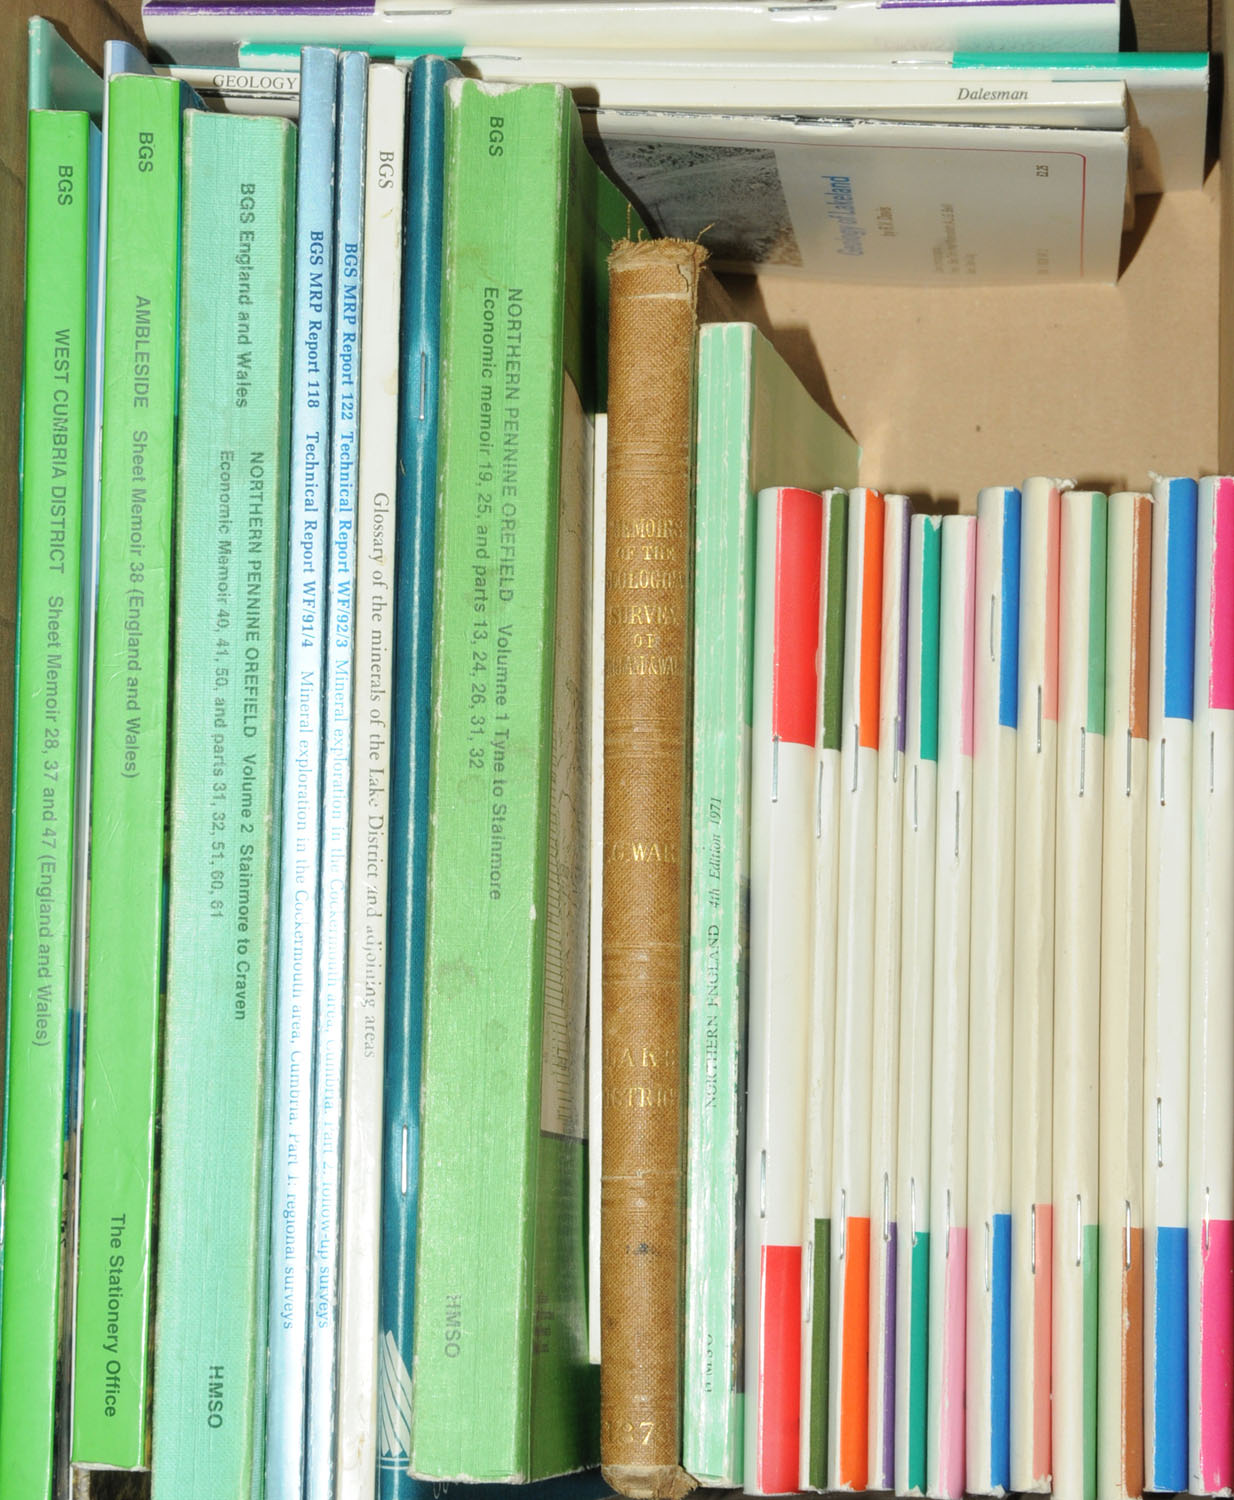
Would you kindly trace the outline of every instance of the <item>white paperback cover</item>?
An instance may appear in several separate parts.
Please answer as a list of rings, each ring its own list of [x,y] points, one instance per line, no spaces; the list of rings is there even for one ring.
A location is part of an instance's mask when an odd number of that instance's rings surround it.
[[[869,1197],[872,1209],[869,1296],[869,1484],[875,1489],[895,1488],[896,1362],[896,1281],[898,1232],[897,1177],[902,864],[906,714],[910,507],[905,495],[884,496],[884,521],[875,868]]]
[[[1117,493],[1109,498],[1106,604],[1105,775],[1101,924],[1098,1341],[1097,1493],[1114,1500],[1140,1495],[1143,1488],[1143,1183],[1142,1098],[1144,1054],[1144,960],[1148,754],[1147,730],[1152,504],[1147,494]]]
[[[592,153],[660,233],[691,240],[704,233],[714,263],[724,268],[867,282],[937,285],[1082,281],[1112,282],[1117,278],[1127,187],[1128,140],[1125,131],[1065,131],[992,125],[909,124],[874,120],[784,119],[702,113],[600,110],[585,117]]]
[[[1060,498],[1059,658],[1054,981],[1054,1215],[1052,1330],[1052,1483],[1059,1500],[1086,1500],[1095,1486],[1098,1186],[1098,1091],[1101,960],[1102,829],[1104,772],[1106,497],[1096,492],[1069,491]]]
[[[1197,535],[1192,831],[1191,980],[1188,1255],[1190,1492],[1229,1495],[1234,1487],[1234,1430],[1230,1373],[1234,1325],[1234,1100],[1228,1062],[1234,1051],[1234,889],[1234,739],[1234,478],[1225,476],[1200,480]]]
[[[318,42],[385,53],[404,45],[422,50],[497,45],[532,46],[692,48],[705,36],[710,45],[743,49],[776,48],[818,50],[1040,50],[1046,38],[1053,47],[1084,51],[1117,51],[1120,20],[1120,0],[1061,0],[1008,4],[992,0],[690,0],[592,0],[567,7],[556,0],[462,0],[362,0],[324,5],[310,0],[270,0],[221,7],[204,0],[144,0],[143,24],[150,46],[179,62],[221,63],[235,56],[238,42],[284,44],[292,32],[300,43]]]
[[[1058,693],[1058,563],[1060,482],[1049,478],[1031,478],[1022,486],[1022,503],[1016,799],[1012,1118],[1011,1409],[1011,1488],[1042,1493],[1050,1489],[1050,1336],[1052,1264],[1052,1124],[1054,903]]]
[[[941,519],[916,514],[910,528],[903,807],[897,1173],[899,1232],[897,1238],[895,1348],[895,1491],[901,1495],[924,1493],[927,1416],[928,1272],[930,1249],[930,1123],[933,1037],[936,802],[938,762],[938,680]]]
[[[808,1053],[801,1042],[808,1029],[811,995],[811,957],[814,841],[811,824],[814,788],[820,565],[823,508],[821,495],[802,489],[764,489],[757,500],[751,788],[749,1049],[746,1167],[745,1491],[756,1495],[796,1490],[799,1458],[803,1181]]]
[[[969,1249],[966,1324],[965,1483],[970,1494],[997,1494],[1009,1488],[1009,1382],[1012,1034],[1012,1001],[1021,498],[1018,488],[988,487],[977,498],[977,592],[974,703],[973,826],[986,834],[973,840],[969,1020],[969,1118],[988,1121],[988,1129],[969,1132],[968,1220],[973,1239]]]
[[[1154,480],[1151,625],[1148,730],[1150,760],[1146,868],[1144,1145],[1145,1161],[1145,1485],[1153,1490],[1180,1491],[1187,1486],[1187,1159],[1190,1004],[1191,832],[1195,626],[1197,485],[1192,478],[1174,477]]]
[[[882,604],[884,503],[878,491],[861,488],[849,491],[843,710],[838,891],[846,893],[839,904],[836,941],[835,1073],[846,1085],[833,1091],[830,1305],[829,1444],[827,1490],[866,1490],[868,1471],[868,1370],[871,1207],[869,1194],[875,854],[878,804],[880,627]]]
[[[799,1487],[819,1490],[826,1485],[826,1420],[830,1355],[831,1157],[835,1076],[834,1064],[841,787],[848,494],[838,489],[823,494],[823,538],[820,563],[818,680],[814,788],[813,931],[805,1158],[805,1219],[803,1233],[802,1352],[801,1360]]]
[[[973,704],[976,592],[977,519],[970,517],[945,517],[942,523],[937,682],[937,806],[935,880],[934,1002],[929,1130],[928,1360],[925,1489],[932,1496],[959,1497],[965,1492],[965,1320],[970,1237],[966,1202],[968,1114],[967,1088],[973,821]]]

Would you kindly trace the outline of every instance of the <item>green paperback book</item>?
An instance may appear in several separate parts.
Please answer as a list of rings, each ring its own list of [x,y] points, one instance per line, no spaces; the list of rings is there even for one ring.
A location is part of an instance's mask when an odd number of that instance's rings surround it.
[[[262,1493],[270,1170],[270,1038],[276,946],[284,596],[287,544],[291,302],[295,208],[295,128],[283,119],[193,113],[185,120],[182,311],[176,560],[167,978],[154,1385],[153,1494],[156,1500],[214,1500]]]
[[[87,373],[87,297],[90,221],[90,119],[87,113],[36,110],[28,120],[26,306],[13,779],[14,793],[8,978],[8,1030],[3,1182],[6,1220],[0,1338],[0,1494],[37,1498],[51,1495],[63,1266],[62,1237],[74,845],[78,670],[78,607],[84,463],[84,410]]]
[[[169,79],[122,74],[109,84],[103,401],[95,712],[90,821],[90,912],[82,1124],[82,1168],[74,1372],[73,1463],[136,1469],[147,1464],[148,1358],[152,1252],[152,1191],[157,1099],[164,892],[163,882],[180,193],[181,84]]]
[[[856,483],[858,447],[851,437],[813,399],[770,343],[750,323],[716,323],[700,328],[695,496],[694,721],[687,1149],[683,1464],[700,1482],[740,1487],[743,1481],[743,1118],[745,1091],[744,1039],[748,965],[749,775],[752,706],[755,496],[772,484],[818,490]]]
[[[590,572],[591,415],[601,407],[606,355],[607,251],[629,224],[628,205],[588,157],[570,95],[552,84],[503,90],[459,80],[448,85],[439,502],[419,1228],[416,1279],[411,1470],[418,1475],[449,1479],[522,1480],[578,1469],[598,1459],[598,1370],[589,1363],[585,1312],[584,1045],[586,998],[587,648]]]

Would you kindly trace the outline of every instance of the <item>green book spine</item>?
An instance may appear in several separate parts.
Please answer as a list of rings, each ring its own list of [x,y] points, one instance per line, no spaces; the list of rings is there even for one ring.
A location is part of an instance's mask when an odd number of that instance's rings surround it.
[[[148,1345],[152,1252],[152,1178],[156,1119],[164,891],[163,873],[180,179],[181,86],[172,80],[124,75],[109,83],[107,223],[99,563],[91,824],[89,944],[82,1126],[82,1170],[74,1380],[73,1462],[134,1469],[147,1463]]]
[[[745,1090],[744,1007],[748,984],[749,815],[752,696],[755,513],[750,471],[749,329],[739,324],[700,330],[695,529],[694,684],[690,972],[688,1043],[687,1297],[685,1309],[683,1463],[700,1480],[740,1487],[743,1475],[743,1302],[739,1275],[744,1227],[741,1127]]]
[[[284,592],[287,549],[291,299],[295,188],[295,130],[285,120],[191,113],[185,124],[180,438],[178,448],[174,710],[170,802],[169,917],[154,1399],[153,1494],[156,1500],[216,1500],[262,1493],[270,1158],[268,1033],[276,947]]]
[[[33,111],[28,128],[25,354],[16,667],[4,1186],[3,1299],[0,1322],[0,1494],[50,1500],[62,1269],[61,1243],[64,1169],[78,671],[78,613],[87,349],[90,121],[86,113]]]
[[[589,606],[591,423],[603,380],[607,250],[626,230],[628,208],[590,161],[569,96],[550,84],[498,91],[460,80],[448,86],[441,427],[426,961],[420,1205],[415,1306],[412,1471],[439,1478],[527,1479],[583,1467],[598,1456],[598,1370],[588,1363],[585,1317],[584,1048],[586,980],[586,622]]]
[[[748,985],[749,791],[752,709],[755,495],[764,487],[787,484],[815,490],[856,483],[857,445],[816,403],[770,344],[749,323],[709,324],[700,329],[696,483],[694,609],[694,704],[686,1215],[686,1291],[683,1375],[683,1466],[702,1483],[741,1487],[743,1472],[744,1369],[743,1312],[745,1025]]]

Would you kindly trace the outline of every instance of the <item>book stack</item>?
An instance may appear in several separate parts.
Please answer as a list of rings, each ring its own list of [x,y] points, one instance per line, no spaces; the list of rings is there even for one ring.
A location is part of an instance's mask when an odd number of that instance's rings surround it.
[[[408,61],[449,29],[460,69],[491,82],[556,81],[572,88],[592,151],[658,234],[690,239],[706,229],[714,268],[790,272],[837,280],[953,285],[1117,279],[1123,227],[1135,218],[1135,197],[1198,187],[1204,178],[1209,63],[1204,53],[1120,53],[1118,0],[1000,6],[989,3],[775,5],[709,0],[664,4],[461,3],[429,14],[379,0],[337,15],[312,4],[214,6],[207,0],[149,0],[143,11],[150,42],[176,61],[172,71],[227,108],[295,108],[299,40],[311,37],[369,47]]]
[[[776,54],[785,7],[458,5],[459,58],[415,54],[420,20],[382,2],[342,9],[147,3],[147,32],[170,64],[112,42],[97,75],[45,21],[32,21],[0,1368],[0,1496],[99,1495],[128,1480],[170,1497],[410,1498],[444,1483],[539,1485],[555,1496],[679,1497],[698,1484],[764,1493],[880,1489],[903,1495],[1222,1493],[1234,1486],[1234,1118],[1234,970],[1223,824],[1234,792],[1234,479],[1143,476],[1143,491],[1041,476],[964,495],[968,514],[883,489],[829,400],[731,302],[707,263],[897,280],[1113,278],[1128,189],[1198,183],[1195,117],[1173,137],[1128,95],[1169,96],[1173,123],[1204,99],[1207,59],[1116,57],[1117,3],[801,8],[805,55]],[[939,239],[938,206],[976,129],[1008,199],[973,181],[993,241],[960,211]],[[790,200],[797,255],[756,250],[740,152]],[[825,152],[939,155],[911,212],[879,167],[864,184]],[[1026,197],[1011,156],[1042,182],[1079,151],[1084,213]],[[711,19],[728,47],[753,27],[762,51],[690,53],[683,28]],[[1026,47],[1055,22],[1077,50],[1067,61],[971,52]],[[650,181],[689,158],[677,198]],[[865,46],[930,48],[909,65]]]

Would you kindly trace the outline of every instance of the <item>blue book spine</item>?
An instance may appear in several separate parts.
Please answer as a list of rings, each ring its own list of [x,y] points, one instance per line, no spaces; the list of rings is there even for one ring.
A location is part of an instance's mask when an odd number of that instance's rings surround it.
[[[330,49],[309,48],[303,53],[297,175],[290,513],[285,679],[284,776],[277,991],[275,1021],[272,1199],[268,1325],[266,1488],[269,1494],[299,1496],[303,1477],[305,1436],[305,1363],[308,1344],[310,1219],[312,1188],[312,1032],[314,1008],[320,830],[325,523],[330,449],[329,371],[331,366],[335,128],[338,58]]]
[[[320,875],[321,926],[319,935],[313,1119],[313,1204],[308,1371],[308,1414],[305,1495],[327,1497],[334,1493],[334,1453],[344,1012],[347,964],[348,882],[352,752],[353,597],[360,402],[360,325],[368,55],[351,51],[343,56],[339,89],[334,310],[336,337],[332,369],[332,442],[329,517],[322,806],[323,812]]]
[[[382,1500],[409,1500],[423,1488],[409,1473],[412,1345],[418,1178],[421,1045],[427,847],[431,645],[434,580],[440,314],[446,81],[458,71],[439,57],[420,57],[412,64],[406,166],[406,228],[401,343],[400,487],[396,502],[396,562],[395,693],[391,763],[383,1197],[379,1372],[379,1494]]]

